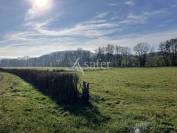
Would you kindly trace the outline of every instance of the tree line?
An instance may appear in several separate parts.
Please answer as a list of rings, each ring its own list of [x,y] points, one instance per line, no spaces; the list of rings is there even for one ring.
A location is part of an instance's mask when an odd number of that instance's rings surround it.
[[[114,67],[138,67],[152,66],[150,67],[157,66],[177,66],[177,38],[175,39],[173,39],[165,41],[160,43],[159,48],[155,50],[152,46],[147,43],[143,42],[139,43],[135,46],[132,49],[128,47],[124,47],[117,45],[108,44],[107,46],[99,47],[96,51],[97,55],[96,53],[95,59],[105,62],[111,62],[113,68]]]
[[[94,53],[87,50],[77,49],[79,50],[71,51],[62,51],[56,52],[38,57],[32,58],[27,57],[29,58],[4,59],[0,60],[0,67],[72,67],[75,62],[79,57],[79,62],[81,66],[85,66],[85,62],[86,63],[91,65],[94,62],[111,62],[110,66],[113,67],[143,67],[148,66],[146,67],[168,66],[177,66],[177,37],[176,39],[166,40],[168,41],[161,42],[158,48],[153,48],[150,44],[143,42],[139,43],[135,46],[133,48],[125,47],[117,45],[109,44],[107,46],[99,47],[95,50],[96,52]]]

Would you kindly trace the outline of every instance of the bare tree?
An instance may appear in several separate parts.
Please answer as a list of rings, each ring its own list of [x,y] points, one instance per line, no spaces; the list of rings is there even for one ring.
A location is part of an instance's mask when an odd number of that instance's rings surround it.
[[[122,55],[125,61],[125,66],[128,66],[128,57],[130,54],[130,48],[126,47],[122,47]]]
[[[97,54],[96,60],[102,60],[103,61],[104,60],[104,56],[106,52],[104,51],[106,51],[105,48],[106,47],[100,47],[96,50],[95,50]]]
[[[130,48],[126,47],[123,47],[116,45],[115,48],[114,52],[115,51],[116,62],[118,66],[128,66],[128,58],[130,54]]]
[[[117,66],[121,66],[122,58],[121,47],[117,45],[115,47],[116,61]]]
[[[138,43],[134,48],[134,50],[138,56],[139,60],[140,67],[144,67],[146,62],[146,56],[150,49],[150,48],[149,44],[142,42],[143,43]]]
[[[160,52],[162,56],[166,66],[169,66],[170,64],[169,56],[170,50],[170,44],[169,46],[167,42],[162,42],[159,47],[160,48]]]
[[[114,54],[114,45],[108,44],[106,48],[107,53],[110,54]]]
[[[171,39],[170,42],[170,54],[171,64],[172,66],[176,66],[177,64],[177,39]]]
[[[114,45],[108,44],[106,48],[107,61],[111,62],[112,58],[113,60],[114,49]]]
[[[173,65],[171,66],[176,66],[177,64],[177,39],[173,39],[169,40],[165,42],[163,42],[161,43],[159,49],[160,47],[160,52],[163,57],[164,61],[166,66]]]

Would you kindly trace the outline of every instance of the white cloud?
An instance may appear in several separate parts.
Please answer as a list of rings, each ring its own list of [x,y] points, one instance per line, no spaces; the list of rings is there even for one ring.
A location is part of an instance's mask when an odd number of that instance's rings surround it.
[[[120,46],[121,45],[132,47],[136,45],[137,43],[142,42],[146,42],[155,46],[156,47],[158,46],[160,42],[168,40],[173,38],[177,38],[177,29],[174,29],[166,31],[161,31],[152,33],[136,34],[132,34],[120,37],[119,38],[119,39],[114,38],[114,39],[111,40],[119,42]]]
[[[33,33],[27,32],[17,32],[13,33],[10,33],[6,35],[5,35],[4,39],[7,39],[9,41],[25,41],[32,40],[28,37]]]
[[[45,39],[40,41],[37,39],[38,40],[34,40],[25,45],[23,45],[19,47],[14,46],[14,47],[11,45],[3,47],[0,47],[0,57],[10,57],[29,56],[37,56],[56,51],[69,50],[74,50],[81,47],[84,49],[91,50],[91,51],[95,50],[98,46],[103,46],[108,44],[108,43],[131,47],[131,48],[140,42],[146,42],[153,45],[153,46],[157,48],[159,43],[162,41],[164,41],[173,38],[177,38],[177,29],[172,29],[174,30],[165,31],[161,31],[152,33],[140,34],[133,34],[122,36],[118,36],[113,38],[111,37],[103,37],[95,39],[81,43],[74,39],[70,38],[65,38],[64,40],[60,40],[60,38],[52,40],[51,39],[49,40]]]
[[[97,15],[96,18],[100,19],[104,18],[110,14],[110,12],[106,11],[108,12],[104,12]]]
[[[52,19],[48,19],[47,21],[34,23],[35,22],[29,23],[27,23],[26,26],[28,26],[32,28],[35,36],[36,34],[39,35],[51,37],[74,37],[72,38],[78,37],[83,38],[81,37],[88,38],[96,38],[102,36],[103,36],[114,33],[114,32],[122,30],[121,29],[118,23],[108,21],[102,17],[105,17],[108,13],[109,12],[104,12],[89,20],[82,22],[79,23],[70,27],[62,29],[61,28],[59,29],[51,30],[50,27],[46,26],[52,21],[53,21],[53,17]]]
[[[132,0],[129,0],[124,3],[129,6],[134,6],[135,4],[136,3]]]
[[[120,21],[121,24],[140,24],[145,23],[148,18],[147,16],[143,14],[141,15],[135,15],[131,13],[130,13],[125,20]]]
[[[160,15],[164,15],[168,13],[168,11],[164,10],[155,10],[153,11],[143,11],[143,12],[139,14],[135,14],[131,13],[123,20],[122,20],[118,23],[123,24],[143,24],[147,22],[148,20],[149,19],[154,17],[158,17]]]
[[[55,30],[49,30],[42,27],[37,27],[36,30],[40,33],[44,35],[51,36],[74,36],[72,37],[76,36],[80,37],[93,38],[103,36],[109,34],[114,33],[114,32],[119,30],[119,25],[112,23],[93,24],[85,23],[82,23],[78,24],[70,28],[68,28],[61,30],[56,31],[58,30],[53,31]]]

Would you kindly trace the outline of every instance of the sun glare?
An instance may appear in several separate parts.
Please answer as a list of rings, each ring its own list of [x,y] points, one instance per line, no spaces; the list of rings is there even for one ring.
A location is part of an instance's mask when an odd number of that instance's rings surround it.
[[[34,6],[35,6],[40,9],[48,8],[47,7],[49,3],[49,0],[34,0]]]
[[[46,10],[50,8],[51,6],[51,0],[30,0],[32,5],[33,9],[38,10]]]

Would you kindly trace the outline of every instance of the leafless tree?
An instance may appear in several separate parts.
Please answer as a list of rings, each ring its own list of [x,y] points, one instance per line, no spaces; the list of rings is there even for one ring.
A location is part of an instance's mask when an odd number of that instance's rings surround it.
[[[170,64],[169,59],[170,47],[168,46],[171,46],[166,43],[168,42],[161,42],[160,47],[159,45],[161,55],[162,55],[164,61],[166,66],[169,66]]]
[[[159,47],[161,55],[162,55],[166,66],[173,65],[171,66],[176,66],[177,64],[177,39],[172,39],[165,42],[163,42],[159,45],[161,46]]]
[[[149,44],[148,44],[144,42],[140,43],[138,43],[134,48],[134,50],[136,53],[139,59],[139,61],[140,67],[144,67],[146,62],[146,56],[148,53],[150,49],[150,48]]]

